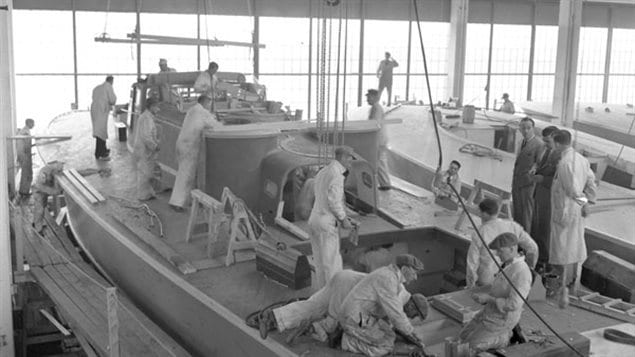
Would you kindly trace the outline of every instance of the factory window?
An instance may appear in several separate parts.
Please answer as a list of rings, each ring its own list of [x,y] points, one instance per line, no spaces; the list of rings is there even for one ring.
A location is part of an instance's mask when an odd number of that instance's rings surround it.
[[[57,115],[69,111],[74,100],[74,84],[72,75],[18,75],[15,82],[16,104],[17,110],[16,115],[18,127],[22,127],[25,118],[33,118],[36,122],[35,133],[46,134],[46,128],[48,123]],[[46,95],[38,95],[36,104],[34,101],[34,93],[46,93]]]
[[[468,23],[467,27],[466,46],[465,71],[463,104],[471,104],[480,107],[485,107],[486,103],[489,49],[490,25],[484,24]]]
[[[232,16],[210,15],[203,15],[201,18],[201,38],[203,39],[227,41],[252,42],[253,20],[250,16]],[[232,72],[240,72],[244,74],[253,74],[253,51],[251,47],[224,46],[203,46],[201,49],[201,65],[202,69],[206,69],[209,62],[214,61],[219,64],[219,71]]]
[[[339,75],[339,91],[338,95],[339,99],[337,104],[338,110],[337,120],[341,122],[344,112],[344,105],[348,105],[349,110],[357,107],[358,91],[358,80],[359,78],[357,74],[346,74],[346,86],[344,86],[344,74]],[[328,89],[325,93],[325,112],[329,113],[328,117],[331,122],[335,120],[335,108],[336,104],[335,91],[337,79],[337,75],[332,75],[324,77],[325,88],[328,88],[330,79],[330,97]],[[321,78],[313,74],[311,86],[311,119],[317,118],[318,106],[318,82]],[[362,106],[366,106],[365,97],[362,100]],[[343,92],[346,88],[346,93]]]
[[[625,103],[635,104],[635,40],[635,29],[619,29],[615,28],[613,31],[609,77],[608,98],[608,103],[614,103],[627,104]]]
[[[558,26],[536,26],[535,33],[533,71],[531,100],[538,102],[551,102],[553,98],[556,64],[557,48]]]
[[[308,74],[308,65],[309,19],[299,18],[260,17],[259,22],[259,32],[260,42],[266,46],[265,48],[260,50],[260,65],[259,69],[261,74]]]
[[[299,109],[304,111],[303,115],[303,119],[306,119],[306,112],[308,89],[308,78],[306,74],[274,75],[264,75],[264,74],[259,77],[260,84],[266,85],[267,93],[267,100],[278,101],[283,103],[283,110],[286,110],[285,106],[288,106],[291,111]]]
[[[168,66],[173,68],[180,72],[186,72],[197,71],[197,47],[194,45],[170,45],[166,44],[154,45],[149,45],[143,44],[142,47],[141,65],[142,73],[155,73],[159,71],[158,62],[160,58],[164,58],[168,60]],[[145,35],[151,35],[188,38],[193,39],[197,38],[197,15],[142,13],[140,18],[141,24],[141,33]],[[207,68],[207,63],[201,62],[201,69]]]
[[[531,27],[527,25],[506,25],[496,24],[493,28],[493,32],[491,67],[489,106],[491,108],[499,108],[501,101],[501,95],[508,92],[512,101],[525,101],[527,97],[528,77],[530,55],[531,37]]]
[[[132,43],[110,43],[96,42],[94,39],[104,33],[111,38],[126,38],[127,34],[134,32],[136,22],[135,13],[76,12],[77,27],[76,31],[77,42],[78,73],[91,74],[118,74],[123,73],[132,74],[137,72],[136,63],[137,59],[136,45]],[[72,42],[72,33],[69,38]],[[72,57],[72,47],[70,53]]]
[[[576,91],[576,101],[583,102],[602,102],[603,76],[605,69],[605,63],[608,28],[581,27],[578,56]]]
[[[426,54],[426,60],[430,77],[430,83],[433,101],[434,102],[446,100],[448,96],[447,89],[447,76],[448,72],[447,61],[447,50],[450,34],[450,24],[445,22],[421,22],[422,35]],[[425,81],[425,73],[417,23],[412,21],[411,60],[409,99],[412,99],[428,101],[428,96],[427,87]]]

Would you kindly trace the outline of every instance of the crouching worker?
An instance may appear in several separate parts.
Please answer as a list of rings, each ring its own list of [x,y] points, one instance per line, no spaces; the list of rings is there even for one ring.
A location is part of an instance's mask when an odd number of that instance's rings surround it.
[[[342,303],[341,312],[338,319],[344,331],[341,344],[343,350],[358,353],[362,353],[368,356],[383,356],[393,351],[397,331],[408,341],[423,348],[423,344],[414,333],[414,329],[408,317],[404,311],[400,293],[403,286],[417,279],[417,274],[423,270],[423,265],[420,260],[410,254],[403,254],[396,257],[395,263],[378,269],[365,276],[350,292]],[[422,316],[427,314],[427,310]]]
[[[314,293],[309,299],[292,303],[278,308],[264,310],[259,319],[259,326],[262,339],[266,338],[270,330],[277,329],[280,333],[300,326],[299,332],[310,332],[314,338],[323,342],[329,337],[335,337],[339,326],[336,318],[342,314],[343,301],[353,288],[368,274],[347,269],[336,273],[323,288]],[[399,299],[404,311],[409,318],[420,316],[423,320],[427,316],[428,304],[425,296],[418,294],[411,295],[402,285],[399,290]]]
[[[523,300],[513,289],[503,275],[498,272],[488,292],[484,293],[477,293],[472,296],[478,303],[485,304],[484,309],[475,316],[461,331],[459,335],[460,341],[469,343],[471,351],[475,354],[482,351],[506,347],[509,343],[512,334],[512,330],[519,322],[524,304]],[[508,276],[523,298],[526,298],[531,288],[532,277],[530,269],[523,257],[518,252],[518,238],[512,233],[507,232],[499,235],[489,244],[489,248],[495,252],[502,262],[503,272]]]
[[[61,194],[61,189],[55,185],[55,176],[63,171],[63,162],[53,161],[42,168],[39,173],[33,186],[34,212],[34,226],[37,232],[41,232],[44,226],[44,218],[48,201],[49,195],[57,195]]]

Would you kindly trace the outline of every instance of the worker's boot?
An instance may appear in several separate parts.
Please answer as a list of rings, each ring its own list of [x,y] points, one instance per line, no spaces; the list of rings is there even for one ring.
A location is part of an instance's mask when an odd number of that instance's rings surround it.
[[[342,339],[343,335],[343,331],[342,327],[338,324],[333,332],[329,333],[328,334],[327,339],[328,337],[328,344],[330,348],[337,348],[342,345],[341,344]]]
[[[276,329],[277,325],[275,317],[273,313],[273,310],[269,308],[262,311],[259,318],[259,327],[260,335],[262,339],[266,339],[268,335],[269,331]]]

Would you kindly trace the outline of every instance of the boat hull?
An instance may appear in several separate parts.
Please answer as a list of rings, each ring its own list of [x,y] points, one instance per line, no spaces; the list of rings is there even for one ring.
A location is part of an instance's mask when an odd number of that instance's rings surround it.
[[[59,182],[65,193],[69,222],[75,236],[102,272],[117,286],[122,290],[155,322],[191,353],[198,356],[291,356],[296,355],[272,339],[262,340],[257,331],[247,326],[243,320],[193,286],[175,271],[158,261],[131,239],[132,234],[126,234],[126,228],[118,226],[98,205],[92,205],[86,201],[71,183],[61,178]]]

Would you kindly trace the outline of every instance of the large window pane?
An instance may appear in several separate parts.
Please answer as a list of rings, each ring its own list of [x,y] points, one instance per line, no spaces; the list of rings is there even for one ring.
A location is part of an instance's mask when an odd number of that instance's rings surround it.
[[[635,29],[619,29],[613,29],[613,33],[611,51],[611,55],[610,72],[616,74],[635,74]]]
[[[533,75],[532,94],[532,101],[543,102],[551,102],[553,99],[554,89],[555,75]]]
[[[308,73],[308,64],[309,20],[301,18],[261,17],[259,20],[259,34],[261,43],[265,44],[266,48],[260,50],[260,74],[273,73]]]
[[[576,98],[575,96],[576,101],[581,102],[602,102],[603,75],[578,75],[577,79]]]
[[[466,74],[464,80],[464,89],[463,104],[466,105],[470,104],[479,107],[485,107],[486,101],[487,79],[487,75],[470,75]]]
[[[427,86],[425,76],[424,74],[412,74],[410,78],[410,88],[409,99],[411,100],[422,101],[428,105],[429,100]],[[429,75],[430,82],[431,94],[434,103],[447,100],[448,96],[447,91],[447,75]]]
[[[492,64],[491,73],[527,73],[529,66],[529,57],[531,41],[531,27],[527,25],[497,25],[494,25],[494,31],[492,47]]]
[[[434,74],[447,74],[448,70],[447,65],[448,61],[447,56],[447,49],[450,33],[450,24],[443,22],[421,22],[422,36],[426,53],[426,60],[429,73]],[[424,74],[424,67],[420,41],[419,37],[418,28],[416,22],[412,22],[411,63],[411,73],[420,74]]]
[[[260,75],[260,83],[265,85],[267,89],[267,99],[270,100],[282,102],[284,106],[290,106],[291,110],[300,109],[304,111],[304,119],[306,119],[307,113],[306,114],[308,91],[308,79],[307,75]]]
[[[331,73],[335,75],[337,66],[337,44],[338,40],[337,33],[338,25],[339,21],[333,20],[331,27],[331,40],[329,41],[328,20],[326,23],[326,48],[322,43],[322,29],[324,28],[322,20],[313,19],[312,68],[312,73],[319,73],[322,61],[325,65],[325,69],[328,73],[328,68],[329,48],[330,52]],[[343,20],[340,60],[340,73],[344,74],[344,57],[346,57],[346,69],[347,74],[355,74],[359,73],[359,55],[360,33],[360,24],[359,20],[348,20],[348,31],[346,31],[347,24]],[[348,45],[344,46],[346,38],[348,39]],[[324,48],[324,59],[321,55]],[[367,57],[366,52],[363,57]]]
[[[25,118],[33,118],[36,122],[36,132],[45,133],[47,130],[39,131],[47,125],[54,117],[71,109],[71,105],[74,101],[74,90],[73,75],[38,76],[18,75],[15,82],[16,100],[17,113],[16,114],[18,127],[21,127]],[[34,87],[37,93],[46,93],[46,95],[39,95],[34,102]]]
[[[607,101],[608,103],[631,104],[635,104],[635,75],[626,76],[612,75],[609,77],[608,96]]]
[[[77,39],[78,73],[137,73],[136,47],[134,43],[127,44],[95,42],[94,38],[105,32],[111,38],[126,38],[127,34],[134,32],[136,22],[135,13],[97,12],[76,12],[77,24]]]
[[[346,76],[340,75],[339,91],[338,96],[338,120],[341,120],[344,112],[342,107],[347,103],[349,109],[357,107],[358,93],[358,75],[348,75]],[[329,119],[333,120],[335,112],[336,91],[335,91],[337,79],[335,75],[330,76],[331,82],[330,98],[329,95],[329,91],[325,91],[325,96],[324,100],[325,106],[325,112],[330,112]],[[318,82],[321,78],[316,75],[312,75],[311,92],[311,108],[310,119],[316,119],[319,106],[318,98]],[[325,88],[328,88],[328,76],[324,78]],[[366,105],[363,97],[362,106]],[[346,85],[344,85],[344,80],[346,77]]]
[[[581,27],[580,32],[579,55],[577,72],[580,74],[597,74],[604,73],[608,30],[607,28]]]
[[[164,58],[168,60],[168,65],[178,71],[184,72],[197,71],[197,46],[173,45],[149,45],[143,44],[142,47],[141,65],[143,73],[154,73],[159,71],[158,63],[160,58]],[[197,39],[197,15],[141,13],[141,33],[147,35],[156,35]],[[207,67],[201,64],[203,68]]]
[[[203,15],[201,18],[201,39],[244,42],[248,43],[252,42],[253,20],[250,16],[232,16],[210,15]],[[202,69],[206,69],[209,62],[214,61],[219,64],[219,71],[224,72],[240,72],[245,74],[249,74],[253,73],[253,50],[249,47],[227,46],[205,46],[201,48],[201,65]]]
[[[492,75],[490,81],[490,108],[496,108],[500,107],[502,99],[501,98],[503,93],[508,93],[512,102],[516,102],[525,101],[527,94],[528,75]]]
[[[73,51],[72,18],[71,11],[35,11],[15,10],[13,14],[13,43],[15,59],[15,73],[73,73]]]
[[[379,62],[385,58],[385,52],[390,52],[393,58],[399,63],[399,67],[394,69],[394,73],[406,73],[408,34],[408,21],[367,20],[364,23],[364,62],[363,60],[364,73],[369,74],[373,74],[377,72]]]
[[[477,24],[469,23],[467,27],[466,53],[465,74],[486,74],[488,67],[489,44],[490,28],[490,24]]]
[[[536,74],[550,74],[555,73],[556,67],[557,46],[558,30],[558,26],[536,26],[534,51],[534,63],[533,72]]]

